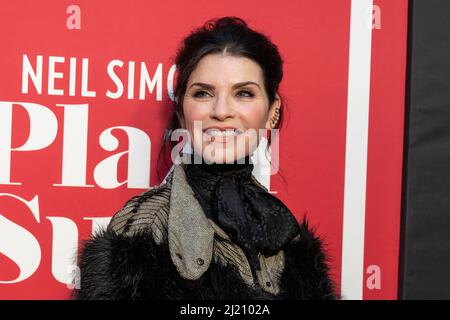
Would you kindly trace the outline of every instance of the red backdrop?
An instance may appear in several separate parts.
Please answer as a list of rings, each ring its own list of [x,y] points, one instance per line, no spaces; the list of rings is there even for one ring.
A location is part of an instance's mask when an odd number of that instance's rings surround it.
[[[170,114],[174,56],[178,43],[193,28],[214,17],[234,15],[245,19],[250,26],[269,35],[278,46],[285,62],[285,75],[281,88],[287,106],[286,121],[280,137],[280,173],[272,177],[270,187],[300,219],[307,212],[310,222],[326,240],[334,278],[346,298],[396,299],[397,283],[403,132],[405,58],[407,19],[407,0],[374,0],[375,9],[356,10],[351,0],[293,1],[171,1],[19,1],[1,2],[0,18],[0,299],[67,299],[71,290],[66,283],[69,279],[77,242],[88,237],[96,223],[104,223],[131,197],[160,182],[156,174],[156,163],[162,134]],[[349,83],[351,67],[360,63],[350,48],[358,49],[359,42],[350,43],[351,34],[358,31],[355,15],[372,22],[369,64],[369,84],[367,149],[356,149],[366,160],[367,169],[346,167],[347,151],[352,150],[349,139],[349,97],[360,94]],[[342,278],[344,232],[357,228],[343,223],[346,180],[353,169],[357,178],[363,172],[365,184],[364,210],[358,213],[364,218],[363,238],[357,238],[363,249],[362,281]],[[361,287],[361,295],[345,291],[346,286]],[[349,266],[356,262],[351,259],[344,258]],[[351,194],[348,190],[348,202],[353,203]]]

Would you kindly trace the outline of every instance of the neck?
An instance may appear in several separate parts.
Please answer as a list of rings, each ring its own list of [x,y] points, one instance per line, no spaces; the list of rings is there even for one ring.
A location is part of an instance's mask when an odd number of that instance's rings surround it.
[[[190,165],[194,165],[197,168],[209,173],[215,174],[219,174],[223,173],[224,174],[233,172],[238,171],[245,168],[252,167],[253,170],[253,164],[249,155],[234,161],[230,163],[208,163],[202,158],[198,155],[195,156],[201,158],[201,163],[194,163],[194,154],[191,154],[191,160]]]
[[[195,196],[200,203],[207,217],[218,223],[217,216],[218,213],[212,206],[217,186],[223,181],[230,187],[232,187],[229,181],[236,181],[239,185],[241,182],[245,183],[251,178],[253,169],[253,164],[250,160],[249,156],[240,159],[231,163],[220,164],[216,163],[208,164],[201,158],[201,163],[194,163],[194,155],[192,154],[190,163],[183,166],[186,174],[186,178],[188,183],[194,192]],[[238,184],[234,187],[239,189]]]

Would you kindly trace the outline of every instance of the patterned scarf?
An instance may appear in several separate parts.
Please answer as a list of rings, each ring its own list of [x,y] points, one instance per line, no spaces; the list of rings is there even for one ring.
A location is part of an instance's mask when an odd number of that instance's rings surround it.
[[[275,254],[287,243],[299,233],[299,227],[297,221],[288,208],[277,198],[256,184],[251,178],[254,165],[247,156],[244,163],[220,164],[208,164],[204,162],[200,164],[187,164],[185,168],[187,180],[194,192],[196,198],[199,202],[207,217],[211,219],[229,235],[231,240],[240,245],[249,260],[253,270],[261,270],[258,257],[258,251],[267,256]]]

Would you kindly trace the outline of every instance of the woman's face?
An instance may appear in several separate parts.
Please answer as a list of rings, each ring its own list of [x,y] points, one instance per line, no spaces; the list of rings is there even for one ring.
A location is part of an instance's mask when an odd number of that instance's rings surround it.
[[[201,59],[189,78],[183,104],[184,120],[182,120],[192,139],[192,145],[195,152],[200,155],[209,163],[229,163],[242,158],[253,153],[258,145],[259,141],[259,129],[270,129],[270,112],[275,108],[270,108],[267,94],[264,87],[263,71],[257,63],[249,58],[218,54],[209,54]],[[279,103],[279,95],[274,103]]]

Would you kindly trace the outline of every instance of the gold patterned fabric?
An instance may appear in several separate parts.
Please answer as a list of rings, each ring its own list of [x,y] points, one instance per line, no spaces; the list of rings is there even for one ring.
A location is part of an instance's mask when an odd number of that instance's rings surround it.
[[[284,268],[285,256],[282,250],[270,256],[258,254],[261,269],[256,272],[255,280],[248,260],[242,249],[232,241],[226,232],[206,216],[186,179],[185,164],[176,164],[171,169],[161,184],[146,191],[140,195],[132,198],[113,216],[108,228],[118,234],[129,235],[144,229],[150,230],[154,240],[157,244],[168,243],[172,261],[183,278],[191,280],[197,280],[205,273],[212,262],[221,263],[225,265],[231,264],[237,267],[242,278],[248,285],[252,286],[258,283],[263,290],[276,295],[279,291],[279,278]],[[265,188],[252,176],[251,181],[262,188]]]

